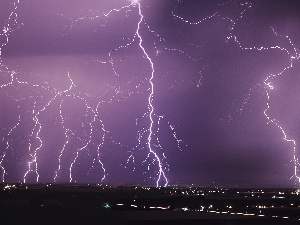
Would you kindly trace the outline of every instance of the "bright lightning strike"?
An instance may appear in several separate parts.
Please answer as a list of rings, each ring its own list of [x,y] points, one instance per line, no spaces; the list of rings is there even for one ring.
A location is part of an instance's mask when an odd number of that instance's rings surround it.
[[[142,89],[142,86],[150,86],[146,91],[148,95],[147,100],[147,111],[137,123],[142,122],[144,125],[142,129],[138,131],[137,144],[132,148],[107,137],[107,135],[111,135],[105,128],[103,120],[100,119],[102,104],[109,104],[115,101],[119,101],[118,96],[121,96],[125,100],[134,94],[145,93],[141,90],[124,93],[117,82],[109,88],[114,94],[107,100],[102,100],[102,96],[92,95],[84,93],[77,88],[69,72],[68,73],[69,88],[63,90],[52,87],[46,82],[38,84],[27,81],[19,81],[19,74],[15,71],[9,72],[10,76],[10,81],[1,85],[2,90],[17,85],[34,90],[29,97],[32,101],[32,107],[25,116],[29,116],[31,121],[27,128],[31,130],[26,138],[28,143],[27,148],[27,156],[26,169],[23,175],[23,182],[40,182],[42,166],[39,157],[44,152],[46,147],[44,133],[47,128],[47,124],[43,121],[43,117],[55,108],[59,116],[56,119],[56,123],[63,131],[63,142],[58,154],[57,165],[52,179],[56,182],[63,182],[67,177],[69,182],[78,182],[74,173],[76,167],[80,166],[80,159],[86,155],[91,155],[92,159],[92,165],[88,173],[96,169],[96,164],[100,165],[103,175],[100,180],[104,181],[108,174],[103,162],[101,150],[103,149],[107,140],[120,147],[130,149],[126,167],[128,163],[138,163],[134,155],[136,150],[147,150],[146,157],[141,163],[146,164],[147,170],[144,174],[149,176],[155,180],[156,186],[167,186],[169,182],[167,176],[167,172],[169,171],[166,154],[159,138],[161,126],[166,125],[177,144],[178,149],[182,152],[182,148],[188,146],[178,136],[175,125],[169,122],[164,116],[156,115],[153,101],[155,92],[155,85],[154,81],[155,69],[153,58],[146,48],[144,41],[143,28],[158,41],[154,41],[155,49],[158,42],[161,48],[156,50],[158,55],[165,51],[174,52],[182,55],[195,62],[201,59],[196,59],[180,49],[166,47],[166,42],[162,37],[152,30],[145,21],[140,1],[134,0],[128,5],[118,8],[114,8],[103,14],[105,20],[108,20],[112,16],[126,10],[126,17],[129,13],[137,15],[136,27],[132,38],[122,38],[128,42],[118,46],[108,52],[108,60],[97,59],[90,62],[86,61],[84,63],[97,63],[110,65],[113,73],[119,78],[123,75],[118,70],[116,65],[124,59],[115,59],[116,52],[121,51],[137,44],[143,57],[151,69],[149,76],[136,85],[136,89]],[[76,99],[76,101],[83,103],[85,110],[85,119],[82,123],[83,134],[71,127],[69,121],[65,106],[69,99]],[[7,156],[7,152],[11,149],[11,135],[23,122],[21,114],[19,114],[19,118],[16,124],[10,128],[7,135],[2,138],[6,144],[5,149],[0,159],[0,168],[2,171],[2,180],[5,181],[6,170],[3,162]],[[14,5],[13,12],[11,13],[3,30],[3,34],[7,40],[1,45],[0,52],[8,43],[8,36],[19,26],[17,22],[17,11],[19,0]],[[94,20],[101,19],[101,15],[79,17],[81,18],[73,19],[60,15],[69,20],[70,25],[66,27],[68,32],[72,30],[77,23],[87,20]],[[99,102],[95,106],[90,99],[95,99]],[[8,68],[3,64],[1,56],[1,64],[8,72]],[[43,95],[42,91],[46,92],[47,97]],[[144,123],[148,119],[148,126]],[[91,153],[93,148],[96,153]],[[106,23],[99,26],[107,26]],[[23,98],[24,102],[29,99]],[[21,99],[16,99],[16,101],[21,101]],[[64,33],[64,37],[68,35]]]
[[[148,139],[148,147],[151,154],[153,154],[158,163],[159,171],[159,173],[158,178],[156,182],[156,186],[160,186],[160,182],[162,178],[165,181],[164,186],[167,186],[168,182],[168,180],[162,167],[162,164],[160,159],[157,154],[153,151],[152,146],[153,118],[154,108],[152,102],[153,102],[154,88],[153,80],[154,76],[154,66],[152,61],[142,44],[143,44],[143,40],[140,34],[140,27],[143,20],[143,16],[141,10],[141,6],[142,5],[138,4],[140,19],[136,33],[139,39],[139,45],[145,55],[151,66],[151,76],[149,80],[151,88],[150,89],[150,94],[148,100],[148,108],[150,123]]]
[[[284,47],[278,45],[266,47],[267,46],[260,46],[246,47],[240,43],[237,37],[233,33],[236,25],[238,21],[242,19],[246,11],[251,8],[252,4],[246,3],[246,9],[242,11],[239,18],[235,21],[230,19],[232,25],[230,30],[230,34],[227,38],[228,40],[232,40],[238,45],[240,49],[250,51],[265,51],[276,50],[284,52],[288,56],[289,60],[288,66],[284,67],[279,73],[267,75],[263,82],[256,85],[250,89],[249,93],[245,99],[245,100],[238,112],[242,112],[244,105],[246,104],[254,90],[258,87],[262,87],[265,89],[266,99],[266,107],[263,113],[267,120],[267,124],[272,124],[279,129],[282,134],[283,140],[288,143],[291,143],[293,156],[292,160],[294,169],[292,178],[294,177],[300,183],[300,175],[298,174],[300,169],[300,165],[299,160],[297,156],[297,145],[295,140],[288,137],[285,129],[276,118],[272,118],[268,113],[271,109],[271,104],[270,102],[272,93],[275,87],[272,83],[275,78],[282,76],[284,76],[286,72],[292,69],[294,62],[300,58],[300,54],[289,37],[290,36],[283,36],[277,33],[274,28],[271,28],[275,36],[287,40],[292,50],[291,51]]]
[[[5,19],[0,30],[0,99],[3,103],[2,117],[0,132],[0,180],[4,182],[16,179],[20,182],[43,182],[50,179],[56,182],[110,182],[118,179],[125,183],[125,173],[133,183],[138,181],[150,182],[157,187],[169,185],[177,179],[175,172],[179,164],[186,165],[189,154],[204,155],[202,151],[211,147],[205,137],[209,137],[210,129],[217,129],[224,125],[217,124],[232,100],[237,98],[243,101],[230,116],[228,122],[234,122],[234,116],[243,112],[259,90],[263,90],[256,102],[262,103],[264,108],[259,111],[265,121],[277,130],[284,143],[289,143],[294,179],[300,182],[297,137],[291,134],[287,124],[274,115],[279,86],[278,82],[297,68],[300,56],[294,35],[285,35],[275,24],[264,33],[272,37],[272,45],[267,39],[260,43],[246,35],[248,27],[256,31],[256,24],[249,15],[256,5],[247,1],[243,3],[234,1],[201,2],[201,6],[180,0],[161,4],[137,0],[100,2],[81,11],[72,6],[62,9],[60,4],[56,4],[57,13],[48,14],[58,26],[48,27],[42,22],[33,22],[26,18],[28,2],[10,0],[5,6]],[[228,90],[234,82],[238,89],[244,89],[236,80],[247,82],[250,76],[255,81],[247,87],[248,94],[241,96],[240,90]],[[182,154],[187,146],[184,140],[190,139],[198,146],[179,160],[176,154]],[[49,32],[49,46],[42,39],[43,35],[32,31],[33,27]],[[273,68],[271,52],[284,59]],[[252,70],[234,73],[242,66],[239,62],[247,64]],[[201,162],[189,168],[203,168]],[[257,55],[262,58],[255,69]],[[171,120],[179,120],[179,124],[172,124]],[[242,141],[232,137],[232,143]],[[238,61],[235,53],[240,54],[242,58]],[[24,26],[18,21],[24,17]],[[219,96],[226,101],[215,100]],[[217,169],[219,165],[213,165],[212,170]],[[178,127],[184,123],[184,130]],[[227,92],[222,96],[221,89]],[[33,43],[39,39],[42,43]]]

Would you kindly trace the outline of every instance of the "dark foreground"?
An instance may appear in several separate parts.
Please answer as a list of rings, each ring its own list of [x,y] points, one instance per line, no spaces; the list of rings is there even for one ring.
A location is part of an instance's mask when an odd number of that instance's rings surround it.
[[[164,225],[194,224],[213,225],[264,225],[268,224],[281,225],[300,224],[300,196],[296,190],[244,190],[197,188],[180,188],[176,187],[159,189],[155,188],[129,187],[120,187],[53,185],[33,185],[29,186],[21,185],[2,185],[0,193],[0,224],[28,224],[32,225],[39,224],[105,224],[109,224]]]
[[[63,208],[61,209],[57,208],[37,209],[30,208],[30,209],[23,208],[15,209],[10,208],[1,210],[1,224],[5,225],[6,224],[12,225],[19,224],[26,224],[30,225],[41,224],[60,224],[81,224],[86,225],[90,224],[119,225],[127,224],[132,225],[182,225],[194,224],[209,225],[255,225],[279,225],[300,224],[295,221],[287,221],[282,219],[268,218],[262,218],[250,217],[246,218],[241,216],[225,215],[212,215],[206,212],[202,212],[198,213],[194,212],[181,212],[177,213],[173,212],[155,211],[150,210],[148,211],[105,211],[93,208],[94,209],[67,209]]]

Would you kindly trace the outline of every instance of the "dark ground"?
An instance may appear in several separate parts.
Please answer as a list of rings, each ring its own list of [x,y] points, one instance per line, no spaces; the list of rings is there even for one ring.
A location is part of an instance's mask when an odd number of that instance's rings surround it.
[[[147,225],[184,225],[188,224],[195,225],[193,224],[210,225],[253,225],[295,225],[300,223],[296,221],[288,221],[281,219],[238,216],[230,215],[217,215],[205,212],[177,212],[153,211],[149,210],[145,211],[116,211],[96,209],[95,208],[91,209],[80,208],[76,209],[56,208],[46,208],[42,209],[26,208],[8,208],[4,209],[1,209],[1,224],[6,225],[25,224],[23,225],[48,224],[69,224],[76,225],[82,224],[86,225],[90,224],[109,225],[121,225],[125,224],[132,225],[140,225],[138,224]]]
[[[258,200],[254,198],[252,199],[242,200],[241,196],[229,196],[228,191],[219,196],[193,196],[185,197],[178,195],[169,195],[171,188],[167,189],[154,189],[146,190],[142,188],[128,187],[111,188],[95,187],[71,186],[54,186],[38,185],[38,186],[7,188],[1,188],[0,195],[0,205],[1,225],[26,224],[30,225],[41,224],[83,224],[116,225],[120,224],[137,225],[180,225],[192,224],[211,225],[265,225],[269,224],[280,225],[292,225],[300,224],[299,220],[291,217],[290,219],[276,218],[272,218],[270,212],[265,211],[266,216],[262,217],[257,216],[233,215],[229,213],[213,213],[206,210],[202,212],[196,211],[199,206],[211,204],[223,211],[222,204],[230,204],[239,210],[237,203],[240,204],[241,211],[243,204],[251,205],[260,203],[265,205],[271,202],[266,198]],[[294,199],[289,198],[278,200],[272,200],[274,204],[290,204],[291,200],[295,205],[300,200],[297,195]],[[279,211],[280,208],[275,207],[273,210],[277,215],[284,216],[284,210]],[[298,207],[291,209],[285,208],[285,211],[291,212],[295,214],[299,215]],[[158,206],[168,207],[166,210],[149,208]],[[188,207],[189,211],[180,211],[181,207]]]

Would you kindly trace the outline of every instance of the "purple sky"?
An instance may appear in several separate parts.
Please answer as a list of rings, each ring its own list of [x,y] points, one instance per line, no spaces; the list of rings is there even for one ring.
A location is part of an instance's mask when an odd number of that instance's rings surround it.
[[[75,0],[23,0],[17,1],[9,0],[0,3],[0,45],[1,49],[0,80],[0,179],[6,182],[86,182],[135,183],[156,185],[183,184],[234,186],[299,186],[300,168],[298,164],[300,136],[299,91],[300,3],[296,0],[233,1],[165,0],[141,0],[135,3],[127,0]]]

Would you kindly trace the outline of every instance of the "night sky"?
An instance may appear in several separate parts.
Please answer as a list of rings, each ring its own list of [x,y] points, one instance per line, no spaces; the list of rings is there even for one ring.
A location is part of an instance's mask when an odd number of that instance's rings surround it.
[[[214,1],[186,0],[141,0],[137,1],[119,0],[14,0],[0,2],[0,157],[0,177],[2,182],[59,182],[130,184],[142,184],[163,186],[173,184],[190,184],[214,186],[247,187],[298,187],[300,174],[298,162],[300,138],[300,88],[300,53],[300,4],[298,0]]]

